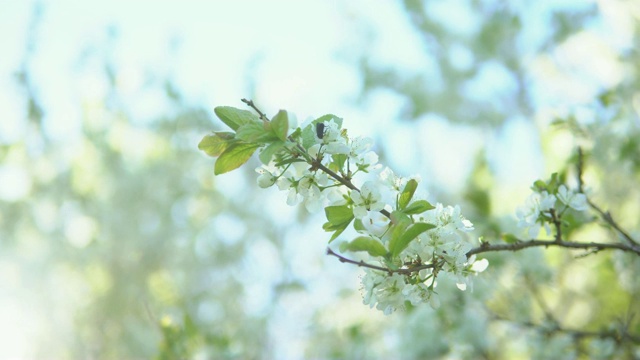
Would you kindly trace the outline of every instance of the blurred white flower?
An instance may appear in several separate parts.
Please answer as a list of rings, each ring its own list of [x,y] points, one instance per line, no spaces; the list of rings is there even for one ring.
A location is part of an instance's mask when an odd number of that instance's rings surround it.
[[[587,200],[586,195],[572,191],[568,190],[565,185],[561,185],[558,190],[557,196],[560,201],[566,205],[578,211],[583,211],[587,209]]]

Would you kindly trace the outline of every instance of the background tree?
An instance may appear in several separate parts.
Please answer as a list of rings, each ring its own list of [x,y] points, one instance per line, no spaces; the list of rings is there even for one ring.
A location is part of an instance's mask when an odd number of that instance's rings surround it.
[[[399,5],[309,2],[197,6],[183,3],[157,6],[152,20],[145,5],[91,3],[71,10],[63,3],[2,4],[2,32],[16,35],[3,39],[0,144],[0,299],[1,357],[190,358],[479,358],[638,358],[639,256],[616,250],[591,251],[552,247],[486,254],[491,266],[475,279],[472,293],[441,285],[439,311],[424,305],[387,315],[361,304],[359,277],[363,271],[324,254],[329,234],[320,229],[325,214],[308,214],[304,207],[286,207],[283,194],[255,187],[257,158],[237,172],[214,177],[212,161],[196,149],[202,135],[225,128],[213,115],[214,105],[243,106],[239,98],[251,98],[271,116],[283,107],[304,117],[333,113],[344,118],[350,135],[373,136],[381,161],[403,176],[422,175],[421,186],[442,203],[459,204],[476,229],[472,234],[494,245],[507,245],[511,235],[524,240],[527,232],[517,227],[516,208],[524,203],[535,179],[548,180],[554,171],[576,188],[582,187],[593,205],[585,218],[569,219],[563,235],[571,241],[613,243],[638,240],[640,155],[638,120],[638,8],[633,2],[609,1],[570,4],[460,1],[408,1]],[[312,26],[307,21],[310,13],[324,21]]]

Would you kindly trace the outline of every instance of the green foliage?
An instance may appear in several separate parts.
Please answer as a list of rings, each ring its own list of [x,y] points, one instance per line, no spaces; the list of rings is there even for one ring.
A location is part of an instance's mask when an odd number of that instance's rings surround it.
[[[233,142],[235,138],[235,134],[228,132],[217,132],[211,135],[205,135],[205,136],[198,145],[198,148],[203,151],[208,155],[214,157],[220,156]]]
[[[215,164],[214,173],[217,175],[225,173],[235,169],[247,162],[259,146],[258,144],[248,143],[236,143],[228,146],[228,148],[220,155]]]
[[[272,160],[275,154],[282,150],[282,149],[285,145],[285,143],[276,141],[277,142],[273,142],[265,147],[260,153],[259,158],[262,163],[266,165]]]
[[[325,208],[325,212],[328,222],[323,225],[323,230],[330,232],[334,232],[329,241],[330,242],[336,239],[349,225],[354,218],[353,212],[351,208],[347,205],[343,205],[341,206],[329,206]]]
[[[434,206],[427,201],[425,200],[418,200],[413,202],[408,206],[404,208],[402,212],[408,215],[410,215],[419,214],[429,210],[435,209],[435,206]]]
[[[388,252],[384,245],[379,241],[375,239],[370,237],[360,236],[349,242],[344,242],[340,244],[340,251],[344,252],[347,251],[364,251],[368,252],[372,256],[385,256]]]
[[[236,135],[237,138],[248,143],[258,143],[262,144],[274,141],[278,139],[277,136],[273,132],[269,123],[263,123],[261,122],[257,123],[253,122],[242,125],[238,129]]]
[[[287,135],[289,127],[289,121],[288,114],[285,110],[280,110],[272,119],[270,124],[274,134],[276,135],[276,137],[283,141],[287,141]]]
[[[398,208],[401,210],[405,208],[408,205],[412,198],[417,188],[418,184],[418,182],[414,179],[410,179],[407,183],[402,191],[401,191],[398,202]]]
[[[427,230],[435,228],[435,225],[421,222],[410,225],[406,227],[402,225],[398,225],[394,231],[391,239],[389,243],[389,249],[392,257],[394,258],[398,256],[407,246],[421,234]]]
[[[259,123],[261,122],[258,116],[251,112],[247,110],[238,109],[233,107],[225,106],[219,106],[214,109],[215,113],[219,118],[222,121],[234,131],[238,131],[241,126],[246,124],[255,123]]]
[[[205,341],[201,337],[199,330],[192,320],[190,316],[185,315],[183,320],[184,324],[183,326],[173,323],[170,319],[166,318],[161,321],[159,325],[162,333],[162,340],[159,347],[159,353],[156,358],[159,360],[186,359],[192,358],[195,352]]]
[[[289,125],[288,112],[281,110],[271,122],[263,121],[251,112],[231,107],[222,106],[214,108],[216,115],[236,133],[217,132],[212,135],[207,135],[200,141],[198,148],[213,157],[219,156],[215,164],[214,173],[217,175],[232,171],[248,161],[258,147],[267,145],[261,152],[259,158],[264,164],[268,164],[275,155],[285,147]],[[292,159],[285,160],[291,162],[297,161]]]

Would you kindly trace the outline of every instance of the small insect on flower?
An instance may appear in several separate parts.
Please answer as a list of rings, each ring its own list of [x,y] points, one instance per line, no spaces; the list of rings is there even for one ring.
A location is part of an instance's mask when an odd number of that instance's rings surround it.
[[[316,123],[316,133],[318,138],[321,139],[324,137],[325,124],[323,122],[320,122]]]

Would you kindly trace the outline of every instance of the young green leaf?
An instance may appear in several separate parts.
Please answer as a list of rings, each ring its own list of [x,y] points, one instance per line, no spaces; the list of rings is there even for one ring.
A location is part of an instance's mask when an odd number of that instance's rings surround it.
[[[372,256],[384,256],[387,254],[387,250],[382,243],[375,239],[370,237],[360,236],[350,242],[345,242],[340,245],[340,251],[344,252],[347,251],[364,251],[368,252]]]
[[[429,210],[434,209],[435,207],[425,200],[418,200],[413,202],[405,208],[402,212],[409,215],[418,214],[422,213]]]
[[[393,236],[389,244],[389,248],[392,257],[396,257],[418,236],[427,230],[435,228],[436,226],[432,224],[424,223],[420,222],[411,225],[407,227],[405,231],[398,236]],[[396,235],[395,233],[392,235]]]
[[[402,191],[399,198],[398,204],[398,208],[401,210],[405,208],[408,204],[412,198],[417,188],[418,184],[416,180],[414,179],[410,179]]]
[[[334,240],[349,226],[350,222],[350,221],[339,224],[333,224],[329,222],[324,223],[323,225],[323,229],[328,232],[330,232],[334,231],[329,241],[329,243],[330,243]]]
[[[345,154],[334,154],[330,157],[332,158],[332,162],[330,168],[335,169],[336,172],[339,172],[340,170],[345,168],[345,164],[348,158],[349,157]]]
[[[198,145],[198,148],[203,151],[209,156],[216,157],[226,150],[229,145],[234,141],[234,134],[229,132],[220,132],[212,134],[205,135]]]
[[[215,114],[228,126],[235,131],[241,126],[248,123],[253,122],[261,122],[258,116],[249,111],[226,106],[221,106],[214,109]]]
[[[259,146],[259,144],[249,143],[236,143],[229,146],[220,156],[216,161],[213,174],[218,175],[228,172],[237,168],[247,161]]]
[[[411,221],[410,217],[405,213],[401,211],[395,211],[391,212],[391,222],[396,225],[401,225],[405,227],[409,225]]]
[[[540,180],[536,180],[534,183],[534,190],[542,191],[547,190],[547,185],[544,181]]]
[[[271,119],[271,128],[273,132],[280,140],[285,141],[287,140],[287,135],[289,127],[289,123],[288,114],[285,110],[281,110]]]
[[[346,205],[342,205],[338,206],[327,206],[325,209],[325,213],[328,221],[332,224],[341,224],[346,222],[349,223],[354,217],[352,209]]]
[[[259,122],[251,122],[242,125],[238,128],[237,133],[237,138],[246,142],[251,143],[262,143],[271,142],[279,139],[273,133],[270,128],[266,130],[263,123]]]
[[[259,158],[263,164],[268,165],[271,160],[276,153],[284,147],[284,142],[278,141],[270,144],[260,152],[259,157]]]
[[[354,218],[353,214],[352,209],[345,205],[341,206],[329,206],[325,208],[325,212],[328,222],[323,225],[323,229],[326,231],[336,231],[331,237],[329,243],[339,236],[349,225]]]

